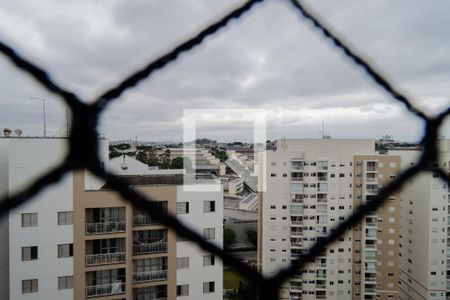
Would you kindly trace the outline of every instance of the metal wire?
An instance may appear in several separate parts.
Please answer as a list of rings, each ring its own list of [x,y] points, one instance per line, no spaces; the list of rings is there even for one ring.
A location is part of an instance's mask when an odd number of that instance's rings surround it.
[[[288,267],[270,277],[266,277],[224,250],[205,240],[197,233],[179,221],[176,217],[161,210],[151,199],[132,189],[125,182],[102,169],[98,155],[98,146],[97,127],[99,117],[108,104],[121,96],[123,92],[133,87],[178,58],[181,53],[188,51],[204,42],[205,38],[216,33],[229,24],[231,20],[241,18],[262,0],[255,0],[246,2],[194,36],[134,73],[112,88],[99,96],[93,104],[86,104],[74,93],[61,87],[50,77],[46,71],[18,54],[12,47],[0,41],[0,52],[10,60],[15,66],[31,76],[50,92],[60,96],[70,109],[73,119],[69,140],[69,151],[64,161],[57,167],[42,176],[23,190],[0,200],[0,217],[4,217],[9,211],[29,201],[44,189],[58,182],[70,171],[87,169],[97,176],[108,181],[115,190],[127,201],[137,207],[148,210],[153,217],[176,232],[194,242],[204,250],[216,255],[250,281],[259,286],[259,299],[277,299],[282,284],[292,276],[297,274],[307,263],[322,253],[324,249],[338,239],[346,230],[360,222],[368,214],[383,205],[388,196],[401,188],[403,184],[421,172],[433,172],[450,184],[449,174],[434,166],[439,161],[438,140],[438,132],[444,120],[450,113],[450,107],[433,118],[428,116],[413,105],[409,98],[402,93],[382,74],[335,33],[314,13],[301,2],[296,0],[288,0],[303,19],[309,21],[316,30],[338,50],[342,51],[354,65],[363,69],[366,75],[395,100],[403,104],[409,112],[425,122],[425,132],[422,139],[423,151],[417,164],[404,171],[394,180],[379,190],[378,194],[373,201],[369,201],[362,205],[347,218],[332,229],[327,237],[318,241]]]

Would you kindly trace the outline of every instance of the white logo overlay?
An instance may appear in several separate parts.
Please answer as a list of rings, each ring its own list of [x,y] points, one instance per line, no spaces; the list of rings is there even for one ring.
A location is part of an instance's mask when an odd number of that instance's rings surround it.
[[[226,167],[230,168],[237,176],[241,178],[248,188],[254,192],[266,191],[265,174],[266,151],[266,110],[260,109],[184,109],[183,118],[183,151],[184,167],[185,171],[183,188],[185,192],[210,191],[221,191],[220,179],[216,179]],[[229,124],[247,122],[253,125],[253,152],[246,155],[240,155],[238,151],[227,150],[228,159],[221,162],[214,157],[212,157],[207,149],[203,149],[197,142],[197,127],[198,123],[207,124],[214,122],[220,122]],[[215,174],[216,176],[208,175]]]

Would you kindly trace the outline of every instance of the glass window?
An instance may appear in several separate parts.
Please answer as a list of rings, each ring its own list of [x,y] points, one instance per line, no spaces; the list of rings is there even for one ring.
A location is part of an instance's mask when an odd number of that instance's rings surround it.
[[[59,277],[58,278],[58,290],[68,289],[72,289],[73,287],[73,276],[61,276]]]
[[[182,269],[189,268],[189,257],[184,257],[180,258],[177,258],[177,269]]]
[[[28,280],[22,280],[22,294],[33,293],[37,293],[38,291],[38,279],[30,279]]]
[[[63,258],[72,257],[73,255],[73,244],[61,244],[59,245],[58,246],[58,258]]]
[[[71,211],[67,211],[65,212],[58,212],[58,225],[72,225],[73,223],[73,212]]]
[[[177,203],[177,214],[188,214],[189,212],[189,202],[181,202]]]
[[[215,265],[215,256],[213,255],[204,255],[203,258],[203,265],[204,267],[209,266],[211,266]]]
[[[36,213],[23,213],[22,216],[22,227],[34,227],[38,226],[38,214]]]
[[[22,247],[22,261],[38,260],[38,247],[36,246],[33,246],[29,247]]]
[[[215,201],[205,201],[203,202],[204,204],[204,213],[215,212]]]
[[[211,239],[215,239],[215,228],[204,228],[203,231],[203,238],[207,240]]]
[[[215,289],[215,282],[211,281],[213,282],[204,282],[203,285],[203,292],[204,294],[209,293],[214,293]]]
[[[177,296],[188,296],[189,294],[189,285],[185,284],[186,285],[177,285]]]

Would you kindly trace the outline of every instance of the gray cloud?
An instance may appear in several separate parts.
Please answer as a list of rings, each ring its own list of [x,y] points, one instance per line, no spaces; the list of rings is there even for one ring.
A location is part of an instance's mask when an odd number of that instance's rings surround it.
[[[353,65],[282,0],[273,0],[258,6],[244,18],[233,22],[199,47],[181,56],[178,61],[159,71],[136,88],[127,92],[108,109],[102,118],[101,129],[111,139],[134,137],[149,140],[181,140],[183,108],[265,108],[268,112],[268,138],[273,139],[281,137],[318,137],[321,121],[325,120],[328,133],[338,137],[378,137],[386,132],[400,139],[418,139],[421,134],[421,123],[412,117],[364,76],[364,72]],[[117,0],[99,3],[81,0],[68,3],[54,0],[39,1],[5,0],[0,9],[0,38],[12,44],[22,53],[48,69],[57,82],[76,91],[88,101],[133,71],[199,30],[242,1],[133,1]],[[308,2],[331,26],[409,94],[419,106],[433,114],[449,105],[450,78],[448,54],[450,49],[449,21],[447,14],[450,4],[445,1],[427,3],[419,1],[340,1],[321,0]],[[0,110],[0,127],[23,128],[27,134],[41,133],[41,116],[35,103],[26,102],[27,96],[48,97],[49,129],[55,136],[64,122],[64,107],[58,100],[0,58],[0,100],[4,109]],[[229,125],[228,130],[221,130],[211,123],[211,130],[203,129],[204,134],[217,134],[217,138],[231,139],[247,138],[247,134]],[[450,135],[447,125],[442,134]]]

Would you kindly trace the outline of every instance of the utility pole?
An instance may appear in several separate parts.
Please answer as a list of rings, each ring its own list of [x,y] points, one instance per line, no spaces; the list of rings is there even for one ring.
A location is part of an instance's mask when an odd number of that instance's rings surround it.
[[[66,106],[66,137],[70,137],[69,136],[70,127],[69,122],[70,124],[69,120],[70,116],[69,115],[69,110]]]
[[[35,100],[42,101],[43,105],[43,122],[44,128],[43,135],[44,137],[48,136],[46,134],[46,99],[34,97],[29,97],[29,99]]]

